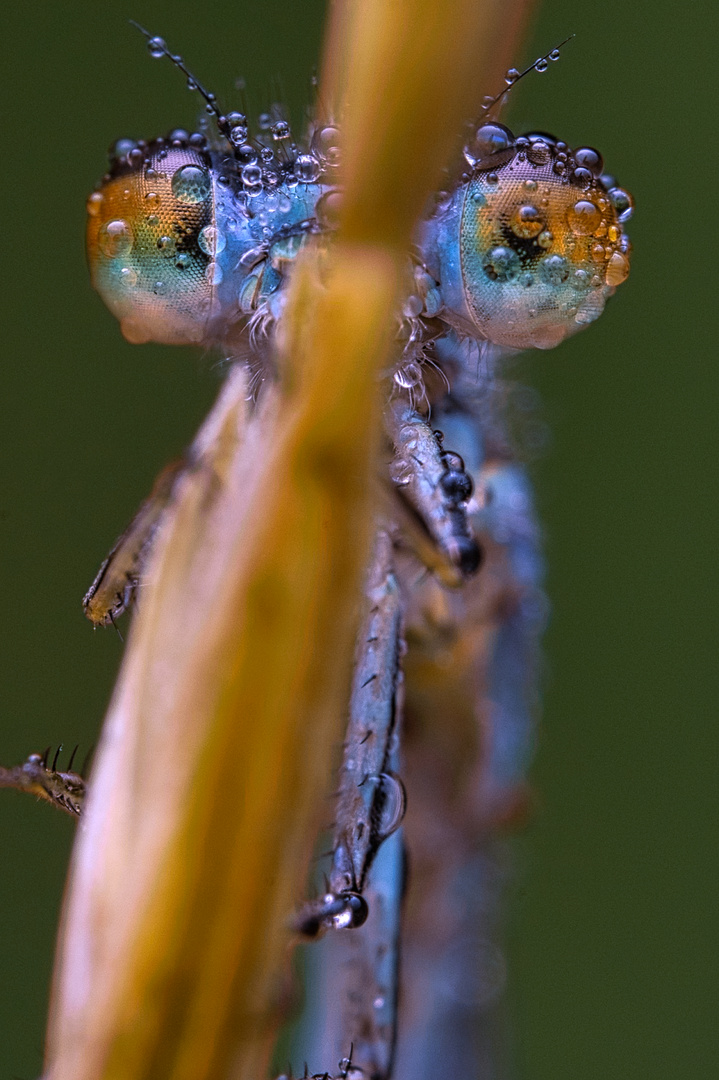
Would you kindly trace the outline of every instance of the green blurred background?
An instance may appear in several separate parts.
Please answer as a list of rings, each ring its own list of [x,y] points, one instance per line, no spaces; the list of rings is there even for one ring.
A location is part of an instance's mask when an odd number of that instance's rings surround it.
[[[715,65],[709,28],[714,5],[622,2],[589,5],[547,0],[516,63],[529,60],[575,31],[561,61],[517,90],[510,118],[516,128],[546,128],[573,144],[595,144],[637,201],[633,274],[598,324],[552,353],[532,356],[526,376],[541,392],[552,441],[534,468],[546,533],[553,615],[547,638],[544,717],[534,775],[542,809],[520,847],[521,871],[511,917],[511,1000],[520,1080],[697,1080],[719,1076],[716,1010],[716,703],[719,698],[716,552],[719,527],[715,431],[719,376],[710,356],[710,233],[716,220],[707,149],[717,110],[707,86]],[[256,108],[281,95],[299,117],[318,53],[324,6],[319,0],[143,1],[108,5],[76,0],[66,6],[45,1],[13,4],[3,17],[3,248],[4,350],[0,468],[0,761],[12,765],[46,744],[89,747],[95,740],[123,647],[114,633],[92,631],[78,604],[100,561],[163,465],[187,443],[219,384],[213,357],[175,349],[129,346],[87,283],[83,253],[84,199],[104,167],[106,147],[120,135],[150,136],[193,121],[199,104],[168,64],[152,61],[126,19],[133,16],[167,38],[226,103],[233,101],[234,78],[245,77]],[[74,826],[70,820],[10,791],[0,796],[0,1080],[32,1080],[40,1073],[45,1009],[57,916]]]

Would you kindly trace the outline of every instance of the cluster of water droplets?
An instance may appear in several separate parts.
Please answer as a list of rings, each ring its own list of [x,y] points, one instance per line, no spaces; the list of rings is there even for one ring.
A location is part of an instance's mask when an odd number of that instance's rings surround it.
[[[464,145],[464,158],[473,171],[465,180],[480,176],[482,183],[472,185],[472,198],[483,205],[493,191],[499,195],[503,175],[515,184],[517,174],[526,173],[522,187],[526,197],[513,210],[507,224],[518,240],[532,242],[547,253],[538,265],[539,280],[546,285],[557,286],[569,283],[580,292],[603,285],[616,286],[628,276],[631,245],[622,228],[632,215],[633,203],[630,195],[605,173],[601,153],[590,147],[570,148],[567,144],[545,133],[529,134],[515,139],[510,130],[497,122],[487,122],[475,129]],[[511,243],[493,246],[484,258],[483,267],[488,280],[499,282],[516,282],[529,288],[535,283],[535,275],[522,269],[523,259]],[[557,240],[546,221],[557,185],[570,196],[561,225],[563,255],[553,250]],[[577,267],[575,259],[588,244],[588,261]],[[507,75],[508,82],[516,81],[520,74],[510,70]],[[580,322],[585,315],[578,312]]]

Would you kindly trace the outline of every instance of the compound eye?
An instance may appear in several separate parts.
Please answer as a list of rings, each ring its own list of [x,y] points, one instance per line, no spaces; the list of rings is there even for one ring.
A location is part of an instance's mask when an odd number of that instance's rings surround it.
[[[206,339],[218,274],[211,244],[202,241],[212,234],[215,223],[212,173],[209,156],[191,147],[164,147],[160,142],[143,149],[132,148],[119,159],[101,186],[88,198],[87,252],[93,286],[119,321],[124,335],[132,343],[154,341],[166,344],[199,343]]]
[[[589,147],[572,152],[565,144],[537,134],[516,140],[513,154],[493,168],[489,160],[476,169],[467,185],[460,228],[462,281],[469,311],[482,336],[495,343],[515,348],[551,348],[601,315],[607,298],[628,275],[630,244],[621,227],[631,212],[631,200],[626,192],[607,191],[598,177],[602,167],[601,156]]]

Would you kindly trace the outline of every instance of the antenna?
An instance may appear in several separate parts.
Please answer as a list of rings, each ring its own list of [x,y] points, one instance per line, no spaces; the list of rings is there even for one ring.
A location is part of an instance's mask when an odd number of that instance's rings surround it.
[[[522,79],[532,71],[542,73],[547,70],[548,62],[558,60],[561,48],[577,35],[571,34],[547,53],[538,58],[521,72],[513,68],[508,71],[505,80],[507,84],[496,96],[485,101],[482,107],[482,112],[488,115],[497,103]]]
[[[151,35],[147,30],[134,20],[128,20],[147,39],[149,54],[155,58],[166,56],[187,78],[188,89],[198,92],[206,103],[208,112],[214,115],[217,127],[220,132],[234,148],[233,140],[231,136],[232,128],[227,117],[221,110],[217,104],[216,95],[205,88],[186,66],[181,56],[171,52],[163,38]]]

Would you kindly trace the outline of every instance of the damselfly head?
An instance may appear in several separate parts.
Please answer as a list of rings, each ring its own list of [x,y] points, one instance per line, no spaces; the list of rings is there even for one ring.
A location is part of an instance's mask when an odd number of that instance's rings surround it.
[[[110,171],[88,199],[87,251],[93,285],[120,322],[123,335],[131,342],[140,343],[152,340],[167,344],[199,343],[204,341],[212,311],[217,272],[214,256],[217,247],[214,188],[216,180],[204,137],[175,131],[167,138],[148,143],[120,140],[111,151]]]
[[[509,129],[493,121],[479,127],[465,145],[464,154],[471,170],[465,182],[439,215],[435,233],[441,262],[449,262],[441,251],[448,216],[459,233],[460,249],[458,293],[466,307],[463,315],[488,341],[513,348],[551,348],[601,315],[606,300],[628,276],[631,245],[623,229],[632,212],[632,198],[603,173],[602,156],[589,146],[575,149],[549,135],[535,132],[515,139]]]

